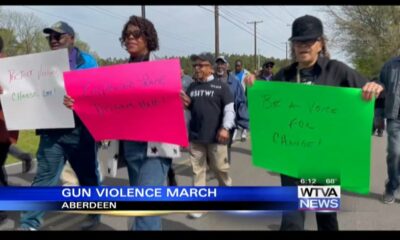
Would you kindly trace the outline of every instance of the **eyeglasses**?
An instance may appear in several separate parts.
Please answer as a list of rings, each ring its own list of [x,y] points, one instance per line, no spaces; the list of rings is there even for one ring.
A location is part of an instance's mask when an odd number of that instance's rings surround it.
[[[271,68],[272,70],[273,66],[271,65],[267,65],[263,67],[265,68],[268,69],[266,68]]]
[[[293,41],[293,44],[296,46],[303,45],[310,46],[314,45],[317,41],[321,41],[320,40],[319,38],[315,39],[314,39],[302,41],[295,40],[297,41]]]
[[[56,34],[51,34],[48,36],[46,36],[47,40],[50,41],[53,39],[57,40],[55,41],[60,41],[60,39],[67,33],[60,33]]]
[[[200,64],[194,64],[192,65],[194,69],[195,68],[197,67],[202,68],[207,66],[211,66],[211,64],[207,63],[208,64],[204,64],[198,63]]]
[[[135,31],[126,31],[124,34],[124,39],[126,39],[130,37],[132,35],[134,39],[138,39],[139,38],[143,35],[141,31],[139,30]]]

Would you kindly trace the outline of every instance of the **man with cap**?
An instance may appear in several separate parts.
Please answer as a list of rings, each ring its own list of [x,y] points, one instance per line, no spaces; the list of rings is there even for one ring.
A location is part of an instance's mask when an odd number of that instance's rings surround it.
[[[233,97],[228,85],[214,77],[213,72],[214,58],[211,53],[204,53],[197,55],[192,55],[191,58],[195,74],[196,82],[191,83],[186,92],[182,91],[181,96],[187,109],[191,112],[191,118],[189,126],[189,139],[190,143],[189,152],[194,176],[193,177],[194,186],[206,186],[206,159],[208,158],[211,170],[213,170],[220,186],[232,186],[232,180],[229,175],[229,164],[227,154],[227,144],[229,141],[229,132],[234,126],[235,115]],[[193,213],[188,216],[194,218],[202,217],[202,213]]]
[[[262,66],[262,69],[259,76],[258,75],[258,79],[269,81],[275,76],[273,76],[273,72],[274,62],[270,61],[266,61]]]
[[[292,25],[292,35],[290,39],[293,62],[292,64],[280,70],[275,76],[273,80],[302,84],[329,85],[327,86],[362,88],[362,98],[368,101],[372,99],[373,95],[377,96],[382,92],[383,88],[379,82],[370,82],[354,70],[343,63],[335,60],[331,60],[326,45],[326,38],[323,33],[323,27],[322,23],[317,17],[306,15],[295,19]],[[282,216],[281,230],[304,230],[305,212],[295,211],[297,212],[284,212]],[[318,230],[339,230],[336,212],[332,213],[316,212]],[[281,181],[283,186],[296,186],[300,184],[299,179],[289,176],[281,174]],[[318,166],[315,169],[316,176],[321,176],[318,173]],[[321,156],[321,161],[323,161],[324,156]],[[335,176],[324,176],[327,177],[337,177]]]
[[[245,132],[249,127],[249,117],[246,102],[246,97],[244,91],[235,75],[229,71],[229,64],[224,56],[219,56],[215,62],[216,73],[215,75],[216,79],[228,84],[229,87],[234,99],[234,108],[236,115],[235,120],[235,124],[236,128],[232,128],[230,132],[230,139],[228,145],[228,156],[229,164],[231,161],[231,146],[233,142],[235,133],[236,133],[239,126]]]
[[[31,186],[36,187],[55,186],[59,183],[60,174],[64,166],[66,161],[68,161],[76,174],[81,186],[100,186],[100,181],[97,157],[96,145],[94,140],[88,130],[76,114],[74,112],[75,128],[61,129],[45,129],[36,131],[40,137],[40,141],[37,156],[38,163],[36,175]],[[67,48],[69,53],[70,70],[92,68],[97,67],[96,61],[92,56],[87,53],[83,52],[74,46],[75,34],[73,28],[66,23],[59,21],[49,28],[45,28],[43,31],[47,36],[51,50]],[[30,211],[22,213],[19,230],[36,230],[40,228],[45,211]],[[99,223],[100,219],[100,215],[89,215],[87,219],[81,226],[83,230],[91,229]]]

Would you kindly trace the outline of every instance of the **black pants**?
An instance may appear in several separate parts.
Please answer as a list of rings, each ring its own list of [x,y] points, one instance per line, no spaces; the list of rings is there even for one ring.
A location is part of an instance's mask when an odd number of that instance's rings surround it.
[[[284,212],[282,215],[282,220],[280,230],[283,231],[300,230],[304,230],[305,216],[305,212],[301,211],[294,211],[292,212]],[[318,213],[317,211],[316,216],[318,231],[337,231],[339,230],[338,226],[337,213]],[[281,182],[282,186],[295,186],[299,185],[299,179],[293,178],[285,175],[281,175]]]
[[[10,143],[0,143],[0,169],[1,167],[0,174],[0,186],[8,186],[7,178],[7,174],[5,170],[4,164],[5,164],[7,158],[8,152],[10,145]]]

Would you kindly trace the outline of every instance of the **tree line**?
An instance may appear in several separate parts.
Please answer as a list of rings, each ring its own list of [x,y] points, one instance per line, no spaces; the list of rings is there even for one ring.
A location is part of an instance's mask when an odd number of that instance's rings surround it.
[[[400,6],[351,6],[326,6],[321,9],[326,13],[327,18],[323,19],[324,27],[334,30],[329,44],[344,51],[356,70],[366,77],[370,78],[378,76],[379,72],[385,61],[395,56],[399,55],[400,43]],[[21,13],[12,11],[4,10],[0,7],[0,33],[5,43],[5,53],[9,56],[13,56],[45,51],[49,50],[48,43],[42,31],[45,26],[42,20],[32,13]],[[101,58],[96,52],[91,49],[89,44],[79,39],[79,35],[77,35],[75,41],[76,46],[83,50],[92,54],[101,66],[109,65],[127,62],[127,58]],[[250,54],[227,54],[221,54],[228,58],[231,70],[234,70],[234,62],[238,59],[242,60],[245,68],[253,72],[255,70],[254,56]],[[271,58],[264,56],[259,56],[259,67],[267,60],[275,61],[275,65],[274,72],[278,71],[280,68],[289,64],[290,60]],[[193,70],[191,65],[190,56],[176,56],[180,59],[182,67],[186,74],[191,75]]]
[[[42,31],[46,26],[41,19],[32,13],[22,13],[11,11],[7,11],[0,8],[0,35],[3,39],[4,43],[4,51],[7,56],[14,56],[41,52],[50,50],[47,40]],[[128,58],[101,58],[96,52],[91,49],[89,44],[79,39],[79,35],[76,32],[75,41],[75,45],[82,50],[91,54],[95,57],[100,66],[106,66],[128,62]],[[227,58],[231,67],[231,70],[234,70],[234,62],[239,59],[241,60],[245,68],[253,72],[254,70],[254,55],[222,54]],[[190,60],[190,56],[172,56],[174,57],[158,56],[162,58],[179,58],[181,63],[182,68],[186,74],[191,75],[193,74],[192,63]],[[287,65],[288,61],[275,58],[270,58],[268,59],[264,56],[259,56],[259,64],[261,65],[267,60],[275,61],[276,65],[275,70],[283,66]]]
[[[34,53],[46,51],[50,50],[48,42],[43,33],[43,29],[47,27],[41,19],[32,13],[21,13],[13,11],[3,10],[0,6],[0,35],[3,39],[4,43],[4,53],[8,56],[14,56]],[[79,34],[76,34],[75,39],[75,45],[82,50],[91,54],[99,61],[101,58],[97,53],[90,48],[89,44],[79,39]]]
[[[331,39],[333,44],[346,52],[350,60],[358,71],[365,76],[370,78],[378,76],[381,69],[384,63],[391,58],[399,55],[400,43],[400,12],[400,6],[366,6],[329,6],[324,9],[328,16],[327,22],[327,26],[334,29],[333,39]]]
[[[275,64],[273,71],[275,73],[281,68],[288,65],[290,62],[290,60],[281,59],[272,57],[259,56],[259,60],[257,60],[259,63],[259,68],[255,69],[254,59],[254,55],[248,54],[236,54],[222,53],[219,55],[223,55],[229,63],[229,69],[234,72],[235,68],[235,60],[241,60],[244,68],[249,71],[254,73],[254,71],[259,70],[263,64],[267,61],[273,61]],[[193,70],[192,63],[189,56],[179,57],[171,57],[174,58],[180,58],[181,66],[185,73],[191,76],[193,74]]]

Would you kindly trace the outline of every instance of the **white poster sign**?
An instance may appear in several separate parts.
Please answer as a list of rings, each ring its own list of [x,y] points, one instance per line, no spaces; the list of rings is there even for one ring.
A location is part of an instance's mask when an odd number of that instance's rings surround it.
[[[8,130],[46,129],[65,128],[71,128],[75,126],[72,111],[66,108],[63,104],[63,98],[66,93],[64,85],[63,72],[70,70],[69,64],[68,51],[67,49],[58,50],[13,57],[0,58],[0,85],[5,89],[1,97],[1,101],[5,117],[6,125]]]

